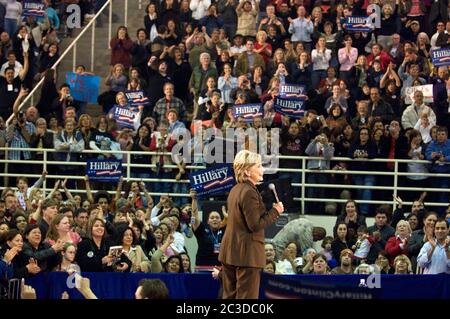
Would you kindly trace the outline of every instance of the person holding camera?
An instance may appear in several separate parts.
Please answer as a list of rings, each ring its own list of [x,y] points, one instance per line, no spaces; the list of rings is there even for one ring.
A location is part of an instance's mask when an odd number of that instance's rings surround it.
[[[48,113],[41,114],[44,118],[48,118],[51,114],[57,117],[58,123],[64,123],[66,110],[69,107],[73,107],[77,108],[77,107],[73,98],[71,95],[70,86],[66,83],[60,85],[59,96],[53,100],[53,102],[48,111]]]
[[[13,109],[15,110],[13,118],[6,130],[6,141],[11,148],[29,148],[31,137],[35,132],[35,126],[31,123],[26,121],[25,115],[23,111],[17,111],[19,105],[24,97],[29,93],[22,87],[16,100]],[[8,153],[8,159],[16,161],[23,160],[30,160],[33,154],[29,151],[10,150]],[[20,173],[23,169],[23,165],[18,163],[9,163],[9,173]],[[15,178],[11,178],[10,183],[13,186],[15,182]]]
[[[176,143],[168,133],[168,124],[167,120],[163,120],[159,123],[158,130],[154,132],[151,136],[150,151],[155,151],[159,154],[153,155],[151,160],[152,166],[152,170],[155,178],[163,179],[167,179],[172,178],[172,168],[165,167],[168,165],[172,165],[171,155],[164,155],[164,153],[171,152],[172,148]],[[162,193],[169,193],[171,190],[171,183],[159,182],[154,185],[155,189],[157,189]],[[160,200],[156,197],[156,201]]]

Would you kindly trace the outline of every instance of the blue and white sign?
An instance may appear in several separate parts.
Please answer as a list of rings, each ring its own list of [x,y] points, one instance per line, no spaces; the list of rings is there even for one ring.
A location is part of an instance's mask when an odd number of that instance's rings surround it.
[[[86,168],[87,170],[87,174],[90,180],[98,181],[103,182],[118,182],[122,174],[122,161],[118,160],[110,160],[88,159]]]
[[[136,91],[126,91],[125,94],[129,103],[131,106],[148,105],[149,103],[149,99],[145,96],[144,91],[140,90]]]
[[[45,4],[41,2],[43,1],[37,0],[27,0],[23,1],[23,10],[22,15],[25,16],[43,17],[45,14]]]
[[[234,105],[233,108],[233,118],[236,119],[240,117],[243,117],[247,123],[252,123],[254,118],[259,116],[263,116],[262,109],[262,105],[260,104],[242,104],[240,105]]]
[[[305,102],[304,100],[299,100],[287,99],[279,97],[276,97],[275,100],[274,107],[275,111],[291,118],[303,118],[305,112],[304,108]]]
[[[450,49],[448,48],[442,48],[444,49],[433,50],[431,51],[432,63],[433,65],[437,67],[450,65]]]
[[[371,22],[372,19],[370,17],[358,16],[349,16],[344,19],[343,26],[344,27],[346,31],[357,32],[372,32],[373,30],[373,26]]]
[[[100,76],[84,75],[79,74],[72,72],[66,72],[66,83],[68,83],[70,87],[71,93],[75,100],[88,103],[97,104],[97,98],[99,94],[100,80]]]
[[[134,129],[136,120],[139,115],[139,112],[129,108],[116,105],[111,110],[109,114],[110,114],[112,118],[116,120],[116,122],[120,129],[127,128]]]
[[[222,194],[231,189],[236,183],[233,170],[231,164],[220,164],[222,165],[217,165],[212,168],[196,171],[190,174],[189,178],[190,180],[191,187],[196,190],[197,194],[199,198],[215,195]]]
[[[279,92],[279,96],[283,98],[292,99],[305,100],[307,97],[306,87],[304,85],[290,84],[286,84],[284,85],[280,85]]]

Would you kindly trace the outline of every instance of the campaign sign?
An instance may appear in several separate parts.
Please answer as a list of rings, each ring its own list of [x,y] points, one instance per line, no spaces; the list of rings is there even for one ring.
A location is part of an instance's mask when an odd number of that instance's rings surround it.
[[[149,103],[149,99],[147,98],[142,90],[137,90],[139,91],[126,91],[125,94],[129,103],[131,106],[148,105]]]
[[[432,60],[432,64],[437,67],[450,65],[450,49],[448,48],[442,48],[444,49],[432,50],[431,52]]]
[[[100,80],[100,76],[84,75],[79,74],[72,72],[66,72],[66,83],[68,83],[70,87],[71,93],[75,100],[79,101],[84,102],[95,104],[97,103],[97,98],[99,94]]]
[[[242,104],[240,105],[234,105],[233,108],[233,118],[236,119],[240,117],[243,117],[247,123],[252,123],[254,118],[258,116],[263,116],[262,109],[262,105],[260,104]]]
[[[86,166],[87,174],[90,180],[98,181],[103,182],[118,182],[122,174],[122,161],[118,160],[111,160],[89,159]]]
[[[306,87],[304,85],[290,84],[286,84],[284,85],[280,85],[279,92],[279,96],[283,98],[292,99],[305,100],[307,97]]]
[[[369,20],[371,19],[369,17],[359,16],[349,16],[344,19],[343,25],[346,31],[357,32],[369,32],[373,31],[373,27]]]
[[[208,196],[222,194],[229,190],[236,184],[233,170],[231,164],[220,164],[208,169],[200,170],[194,172],[190,174],[189,178],[191,187],[196,190],[198,198],[203,198]]]
[[[45,14],[45,4],[41,2],[43,1],[37,0],[25,0],[23,3],[23,10],[22,15],[25,16],[43,17]]]
[[[111,113],[113,118],[117,121],[116,122],[120,128],[129,128],[134,129],[134,125],[136,117],[139,115],[139,112],[134,111],[131,109],[124,107],[122,107],[117,105],[110,111],[110,115]]]
[[[405,88],[405,93],[404,91],[405,97],[405,104],[412,104],[414,100],[414,95],[415,91],[421,91],[423,94],[425,103],[433,103],[434,101],[433,90],[433,86],[432,84],[429,84],[425,85],[409,87]]]
[[[277,96],[275,99],[274,106],[274,110],[277,112],[287,116],[291,118],[302,118],[304,117],[305,109],[304,111],[305,102],[304,100],[294,99],[288,99]]]

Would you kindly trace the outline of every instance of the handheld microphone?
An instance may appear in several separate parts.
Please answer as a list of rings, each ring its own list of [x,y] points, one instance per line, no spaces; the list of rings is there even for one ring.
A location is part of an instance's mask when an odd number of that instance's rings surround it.
[[[275,198],[278,204],[279,201],[280,203],[275,186],[273,183],[270,183],[268,186],[268,187],[274,194]]]

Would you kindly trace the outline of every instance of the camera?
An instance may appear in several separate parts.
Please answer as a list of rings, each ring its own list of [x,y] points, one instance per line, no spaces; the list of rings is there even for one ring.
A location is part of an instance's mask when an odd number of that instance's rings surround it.
[[[20,111],[18,114],[17,118],[19,123],[21,124],[25,123],[25,116],[23,111]]]

